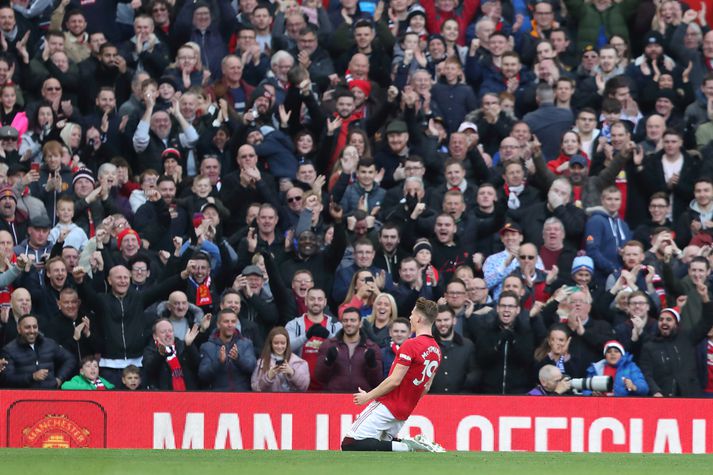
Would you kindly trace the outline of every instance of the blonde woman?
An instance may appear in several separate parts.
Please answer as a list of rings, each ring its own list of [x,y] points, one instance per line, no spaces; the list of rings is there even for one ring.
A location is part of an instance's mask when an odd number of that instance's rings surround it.
[[[391,324],[398,316],[397,306],[394,297],[387,293],[381,293],[376,296],[373,303],[372,312],[362,323],[364,329],[368,338],[377,344],[380,348],[384,348],[388,346],[391,340],[389,333],[389,328]]]

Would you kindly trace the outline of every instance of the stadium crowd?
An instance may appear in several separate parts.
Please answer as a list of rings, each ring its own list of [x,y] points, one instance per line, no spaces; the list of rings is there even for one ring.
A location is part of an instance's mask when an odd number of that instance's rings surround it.
[[[444,356],[431,393],[560,394],[569,392],[568,376],[609,375],[616,380],[610,395],[713,396],[713,51],[713,8],[704,0],[327,0],[128,0],[13,0],[0,6],[0,386],[6,388],[123,389],[352,392],[374,388],[387,374],[398,348],[412,333],[407,319],[418,297],[439,301],[435,333]]]

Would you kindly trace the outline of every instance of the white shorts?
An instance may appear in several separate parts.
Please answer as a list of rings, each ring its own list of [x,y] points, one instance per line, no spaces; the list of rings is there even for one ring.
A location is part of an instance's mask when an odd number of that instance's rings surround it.
[[[372,401],[362,412],[355,421],[345,436],[358,440],[373,438],[372,439],[392,441],[398,434],[405,422],[396,419],[385,405],[377,401]]]

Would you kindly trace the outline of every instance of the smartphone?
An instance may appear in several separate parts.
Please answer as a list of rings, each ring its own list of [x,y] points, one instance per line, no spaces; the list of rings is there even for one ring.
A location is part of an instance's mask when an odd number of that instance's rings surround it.
[[[40,170],[40,164],[38,163],[31,163],[31,171],[39,172]]]
[[[275,364],[277,365],[275,366],[280,366],[284,364],[285,360],[283,359],[278,359],[280,360],[276,360]]]
[[[368,278],[367,276],[364,280],[365,283],[372,283],[374,282],[374,278],[370,276]]]
[[[197,228],[202,224],[203,220],[203,213],[194,213],[193,218],[193,227],[196,228]]]

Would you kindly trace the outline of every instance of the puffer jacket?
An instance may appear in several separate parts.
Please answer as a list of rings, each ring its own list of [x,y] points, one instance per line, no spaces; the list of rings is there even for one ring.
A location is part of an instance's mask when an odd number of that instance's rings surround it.
[[[199,379],[204,386],[212,390],[251,391],[251,376],[256,364],[256,358],[252,342],[246,338],[242,337],[237,330],[230,342],[224,343],[220,340],[217,329],[211,336],[208,341],[201,346],[200,351],[201,362],[198,371]],[[224,363],[219,363],[219,349],[224,346],[227,354],[233,346],[237,344],[238,352],[237,361],[227,357]]]
[[[57,344],[54,340],[38,335],[34,349],[17,338],[3,348],[2,355],[8,362],[4,372],[0,374],[3,386],[14,388],[47,389],[57,389],[57,377],[61,382],[69,379],[77,364],[72,354],[67,350]],[[34,381],[32,374],[41,369],[48,369],[48,376],[42,381]]]
[[[613,387],[613,395],[618,397],[625,396],[644,396],[648,395],[649,387],[643,374],[640,369],[633,360],[633,355],[629,353],[623,355],[617,364]],[[590,365],[587,370],[587,377],[598,376],[604,375],[604,369],[607,362],[603,359]],[[629,391],[624,383],[623,378],[631,380],[636,387],[636,391]],[[585,395],[590,395],[593,393],[589,390],[581,392]]]
[[[291,353],[289,362],[290,367],[294,370],[294,374],[290,377],[283,374],[278,374],[272,381],[268,376],[268,371],[263,371],[262,366],[262,361],[259,361],[252,375],[251,382],[252,390],[256,392],[303,392],[307,390],[310,382],[310,375],[307,362],[293,353]],[[270,359],[270,367],[275,366],[276,359],[273,354]]]

